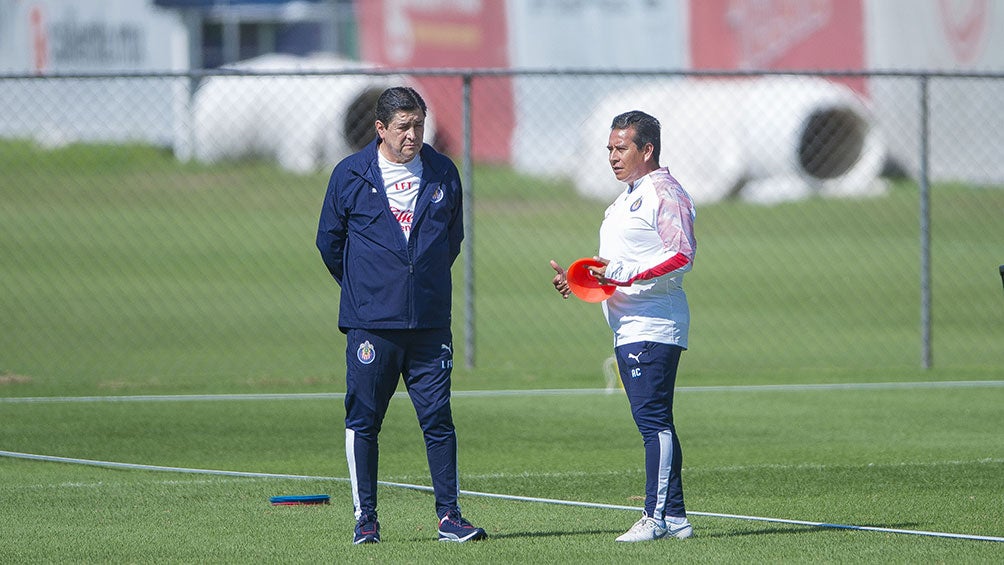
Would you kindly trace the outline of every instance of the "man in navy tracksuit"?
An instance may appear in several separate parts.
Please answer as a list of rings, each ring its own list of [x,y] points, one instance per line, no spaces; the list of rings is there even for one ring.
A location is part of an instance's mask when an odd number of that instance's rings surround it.
[[[380,542],[379,524],[377,520],[378,436],[390,400],[402,375],[423,431],[435,498],[440,541],[461,542],[486,538],[485,531],[470,524],[460,513],[456,437],[450,404],[450,388],[453,359],[451,324],[452,285],[450,268],[459,254],[463,236],[462,191],[457,167],[450,159],[423,142],[427,105],[413,88],[397,87],[385,90],[375,106],[376,139],[360,151],[343,159],[333,170],[321,211],[316,244],[328,269],[341,288],[339,328],[347,336],[345,417],[346,449],[356,521],[354,544]]]

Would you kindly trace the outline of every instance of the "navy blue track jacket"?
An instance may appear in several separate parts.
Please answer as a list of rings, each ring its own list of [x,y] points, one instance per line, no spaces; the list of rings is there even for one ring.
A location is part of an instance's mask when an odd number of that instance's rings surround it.
[[[316,244],[329,271],[341,288],[338,326],[343,333],[352,328],[373,329],[426,329],[450,327],[452,298],[451,267],[460,252],[463,233],[462,190],[458,171],[451,159],[424,143],[419,155],[423,164],[423,173],[410,236],[407,240],[390,209],[378,162],[377,149],[380,139],[376,138],[371,144],[338,163],[332,172],[320,216]]]

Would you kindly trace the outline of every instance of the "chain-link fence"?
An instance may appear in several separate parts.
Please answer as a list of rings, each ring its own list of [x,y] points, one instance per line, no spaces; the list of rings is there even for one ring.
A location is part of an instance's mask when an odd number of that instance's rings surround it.
[[[342,384],[344,341],[337,329],[337,292],[314,247],[317,217],[330,170],[337,160],[371,139],[373,97],[390,84],[415,84],[431,106],[427,137],[461,166],[467,193],[467,244],[454,270],[454,326],[458,387],[601,387],[612,340],[598,306],[559,298],[551,287],[550,258],[564,264],[596,252],[603,210],[621,189],[606,164],[606,135],[613,115],[638,108],[658,116],[664,127],[661,158],[698,203],[696,263],[685,282],[694,317],[686,373],[725,382],[756,373],[878,378],[932,366],[947,378],[1004,372],[1004,301],[996,269],[1004,260],[1004,112],[1004,76],[979,75],[865,74],[697,74],[469,71],[354,71],[337,74],[319,72],[30,77],[0,76],[0,258],[0,376],[5,384],[34,383],[33,391],[108,388],[220,389],[246,386],[338,389]]]

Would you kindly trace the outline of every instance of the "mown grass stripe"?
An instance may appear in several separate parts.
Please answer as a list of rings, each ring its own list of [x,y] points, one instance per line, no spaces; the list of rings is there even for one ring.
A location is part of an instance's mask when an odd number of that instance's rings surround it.
[[[344,400],[344,393],[276,393],[272,394],[212,394],[190,395],[132,395],[28,397],[2,397],[0,403],[77,403],[100,402],[170,402],[193,401],[304,400]],[[1004,387],[1004,381],[992,380],[988,381],[929,381],[907,382],[851,383],[810,384],[742,385],[678,387],[677,392],[689,393],[696,392],[750,392],[775,391],[854,390],[925,389],[960,388],[995,388]],[[549,396],[609,394],[617,391],[608,389],[528,389],[524,390],[491,390],[453,391],[453,397]],[[407,392],[397,392],[395,397],[407,397]]]
[[[334,481],[347,482],[348,478],[265,473],[201,469],[149,465],[82,459],[4,451],[0,450],[0,456],[41,461],[85,465],[120,469],[158,471],[236,477]],[[692,515],[823,528],[876,532],[983,541],[1004,542],[1004,537],[984,536],[978,535],[852,525],[767,517],[691,511],[687,512]],[[623,510],[639,512],[643,509],[638,507],[544,498],[461,490],[462,495],[515,501],[601,509]],[[428,486],[386,481],[378,481],[380,485],[427,492],[431,492],[433,488]]]

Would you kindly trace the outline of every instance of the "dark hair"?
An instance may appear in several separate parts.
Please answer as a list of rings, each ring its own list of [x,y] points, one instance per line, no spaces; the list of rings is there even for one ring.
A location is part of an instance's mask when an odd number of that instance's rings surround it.
[[[634,143],[640,149],[650,142],[653,146],[653,155],[655,162],[659,162],[661,147],[661,125],[655,117],[637,110],[633,110],[616,116],[612,121],[610,130],[634,128]]]
[[[427,114],[427,107],[425,102],[415,89],[408,87],[393,87],[385,90],[379,97],[375,106],[375,119],[386,125],[391,121],[396,113],[400,111],[413,112],[411,111],[421,110],[423,114]]]

